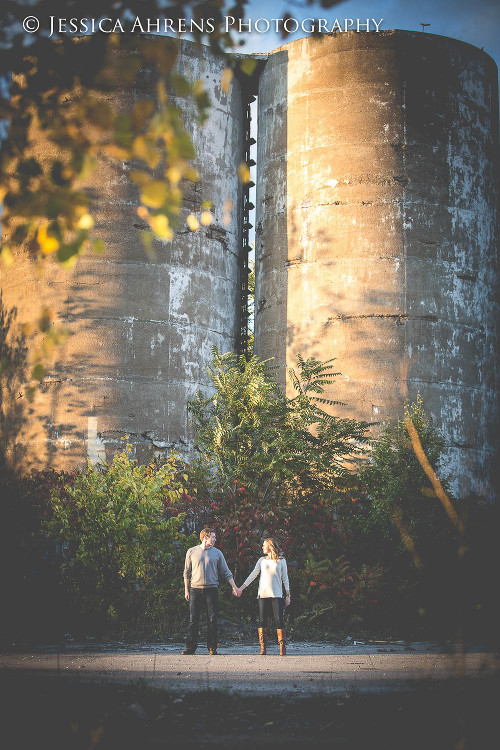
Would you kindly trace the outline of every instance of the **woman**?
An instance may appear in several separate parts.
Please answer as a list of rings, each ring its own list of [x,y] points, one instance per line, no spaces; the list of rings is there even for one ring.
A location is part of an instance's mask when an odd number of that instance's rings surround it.
[[[261,649],[260,654],[264,656],[267,652],[266,623],[269,615],[272,611],[276,624],[281,657],[286,654],[285,634],[283,616],[283,585],[286,593],[285,606],[290,605],[290,592],[286,561],[281,554],[278,544],[274,538],[266,538],[263,543],[262,548],[264,556],[259,559],[254,569],[242,585],[239,592],[241,592],[260,574],[258,593],[259,613],[259,641]]]

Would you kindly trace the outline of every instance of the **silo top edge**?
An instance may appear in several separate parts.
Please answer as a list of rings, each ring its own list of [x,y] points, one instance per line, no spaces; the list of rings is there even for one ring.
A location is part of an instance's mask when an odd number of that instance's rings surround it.
[[[260,52],[240,52],[228,50],[224,52],[212,48],[212,46],[196,40],[180,39],[168,36],[163,37],[170,43],[179,46],[185,54],[195,50],[201,50],[205,53],[211,53],[214,57],[239,59],[252,58],[259,62],[264,62],[279,52],[284,52],[305,43],[314,43],[328,39],[337,41],[348,40],[350,46],[355,40],[360,43],[352,46],[362,49],[365,44],[370,48],[375,40],[386,40],[400,38],[404,38],[433,41],[437,44],[450,44],[456,47],[466,49],[487,61],[488,65],[493,66],[498,75],[498,68],[496,62],[487,52],[473,44],[451,37],[412,30],[397,29],[370,31],[358,32],[354,30],[339,33],[335,32],[307,36],[292,40],[266,53]],[[156,39],[155,35],[149,34],[138,34],[139,37],[147,39]],[[77,41],[83,40],[88,37],[73,37]],[[124,50],[121,54],[127,54]]]
[[[430,40],[443,44],[445,43],[467,48],[479,56],[486,58],[497,70],[496,61],[486,52],[482,49],[470,43],[447,36],[428,33],[411,30],[397,29],[390,30],[370,31],[358,32],[354,30],[340,33],[327,33],[315,36],[302,37],[283,44],[271,51],[268,55],[269,58],[276,53],[286,51],[292,47],[303,43],[310,40],[319,41],[323,38],[330,38],[338,40],[345,39],[350,41],[359,40],[359,48],[363,47],[363,41],[378,39],[401,38],[407,37],[417,40]]]

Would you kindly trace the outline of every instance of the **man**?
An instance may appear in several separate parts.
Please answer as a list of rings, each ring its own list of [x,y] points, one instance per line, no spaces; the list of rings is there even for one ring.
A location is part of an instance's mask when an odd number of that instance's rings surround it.
[[[200,533],[201,544],[189,549],[186,554],[184,573],[185,597],[189,604],[189,626],[186,647],[182,654],[187,655],[194,654],[198,644],[199,622],[202,606],[205,610],[207,619],[207,645],[210,655],[217,655],[217,644],[218,640],[217,627],[219,574],[227,579],[233,590],[234,596],[240,596],[241,592],[237,588],[230,570],[221,551],[215,547],[216,535],[213,529],[206,527]]]

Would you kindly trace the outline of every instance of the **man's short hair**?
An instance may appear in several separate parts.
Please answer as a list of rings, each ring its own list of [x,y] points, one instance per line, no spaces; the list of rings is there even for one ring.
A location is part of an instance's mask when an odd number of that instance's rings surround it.
[[[206,538],[209,539],[212,533],[215,533],[214,529],[209,527],[204,527],[200,533],[200,541],[202,541]]]

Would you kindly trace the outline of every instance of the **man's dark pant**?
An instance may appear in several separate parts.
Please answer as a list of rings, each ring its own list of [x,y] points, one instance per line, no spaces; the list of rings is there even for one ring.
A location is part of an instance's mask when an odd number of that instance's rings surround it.
[[[217,627],[218,605],[218,587],[211,587],[209,588],[190,588],[189,611],[190,617],[189,622],[187,642],[186,644],[187,648],[195,650],[198,644],[199,627],[199,623],[202,607],[205,609],[207,620],[207,649],[217,649],[218,634]]]

